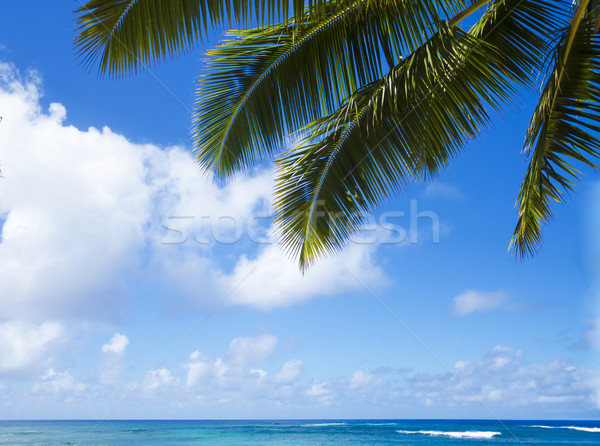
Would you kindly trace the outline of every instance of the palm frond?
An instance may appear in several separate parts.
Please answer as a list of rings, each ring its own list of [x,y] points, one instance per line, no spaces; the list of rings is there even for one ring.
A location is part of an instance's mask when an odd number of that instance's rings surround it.
[[[450,14],[462,5],[462,0],[443,1],[431,0],[416,2],[391,0],[383,2],[356,1],[348,6],[343,3],[331,2],[325,12],[326,20],[316,20],[307,13],[300,24],[294,20],[272,27],[230,32],[228,41],[208,54],[207,73],[200,78],[194,122],[193,137],[199,163],[205,168],[215,172],[218,179],[232,174],[237,169],[247,167],[278,149],[285,135],[314,120],[333,112],[360,87],[380,79],[386,70],[381,56],[393,67],[405,53],[424,43],[440,21],[440,14]]]
[[[439,171],[466,142],[475,136],[489,120],[485,104],[504,100],[512,90],[511,82],[502,71],[500,54],[491,46],[457,28],[441,27],[439,32],[379,82],[357,92],[345,106],[330,116],[314,123],[307,138],[279,160],[279,175],[276,187],[276,220],[283,246],[293,256],[298,258],[302,269],[307,268],[316,258],[339,250],[361,226],[364,215],[409,182],[423,180]]]
[[[254,22],[260,25],[271,25],[288,19],[291,12],[299,24],[307,16],[313,21],[325,21],[331,2],[327,0],[311,0],[305,5],[304,1],[270,0],[89,0],[77,10],[75,46],[85,65],[89,66],[99,59],[101,74],[122,75],[128,72],[136,71],[175,55],[194,46],[210,28],[235,25],[246,27]],[[364,6],[372,5],[376,7],[384,2],[377,0],[361,0]],[[335,0],[338,4],[345,8],[355,3],[355,0]],[[447,9],[452,10],[452,6],[461,0],[449,0]]]
[[[534,84],[537,74],[541,72],[545,60],[551,49],[549,45],[554,31],[563,28],[568,21],[571,4],[570,0],[556,0],[552,1],[544,0],[495,0],[470,30],[469,33],[498,49],[503,57],[503,65],[507,75],[522,86],[530,86]]]
[[[201,0],[91,0],[77,10],[75,47],[84,64],[89,66],[99,60],[100,74],[122,75],[128,72],[135,72],[164,59],[172,57],[183,50],[196,44],[210,24],[221,24],[230,18],[233,13],[240,20],[249,18],[251,2],[243,2],[242,7],[233,9],[234,3],[229,1]]]
[[[516,85],[528,84],[527,72],[535,68],[544,49],[540,42],[543,23],[555,13],[547,2],[535,0],[498,0],[492,4],[476,25],[467,34],[459,28],[444,27],[424,45],[404,60],[384,78],[358,91],[342,108],[326,118],[316,121],[306,130],[308,135],[278,161],[279,173],[276,189],[276,222],[282,244],[289,254],[299,259],[300,267],[305,270],[318,257],[340,250],[352,234],[360,229],[364,215],[408,183],[427,179],[438,172],[460,149],[489,123],[488,107],[497,110],[514,96]],[[498,35],[507,31],[518,32],[523,27],[532,33],[525,42],[520,40],[506,42]],[[499,41],[508,44],[498,48]],[[518,5],[524,8],[515,14]]]
[[[546,222],[552,218],[552,204],[563,202],[566,194],[572,191],[580,175],[576,163],[596,168],[600,167],[594,161],[600,154],[600,141],[598,137],[600,114],[600,44],[598,36],[594,31],[595,11],[581,9],[579,18],[575,15],[571,25],[564,33],[555,50],[553,69],[548,78],[527,132],[524,151],[531,159],[516,204],[520,213],[510,246],[520,258],[532,254],[539,249],[542,237],[542,229]]]

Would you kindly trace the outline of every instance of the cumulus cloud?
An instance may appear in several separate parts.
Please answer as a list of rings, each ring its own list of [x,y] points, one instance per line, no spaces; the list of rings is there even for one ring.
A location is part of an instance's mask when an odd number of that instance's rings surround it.
[[[54,322],[48,322],[40,324],[18,321],[11,321],[0,324],[0,375],[10,375],[14,378],[18,375],[22,378],[28,376],[30,372],[37,369],[51,359],[51,352],[66,339],[65,329],[61,324]]]
[[[275,374],[274,379],[276,383],[290,384],[296,381],[301,373],[303,364],[301,360],[297,359],[293,359],[284,363],[280,371]]]
[[[115,333],[110,340],[110,341],[102,346],[102,352],[107,353],[111,353],[119,355],[123,355],[126,347],[129,343],[129,338],[126,336],[119,333]]]
[[[330,388],[329,384],[325,381],[313,380],[309,388],[307,388],[304,392],[305,395],[317,401],[322,405],[328,406],[336,396],[334,390]]]
[[[425,417],[446,416],[451,413],[459,417],[529,417],[534,412],[539,418],[593,417],[598,415],[598,370],[575,366],[569,361],[556,360],[529,364],[523,351],[506,346],[496,346],[482,358],[466,358],[459,360],[447,370],[436,373],[416,373],[383,366],[371,370],[357,369],[346,374],[326,377],[310,374],[310,367],[299,358],[285,358],[277,348],[277,338],[269,333],[257,336],[235,338],[221,355],[214,356],[198,351],[193,352],[178,366],[164,364],[146,374],[141,382],[124,378],[108,382],[89,374],[77,380],[68,370],[47,369],[33,385],[30,393],[21,394],[10,384],[3,391],[10,407],[17,408],[35,403],[34,396],[49,404],[53,401],[61,404],[61,413],[100,418],[106,414],[94,409],[109,410],[127,393],[122,416],[158,416],[168,408],[170,416],[187,418],[194,417],[240,418],[253,417],[300,417],[310,413],[316,418],[350,418],[385,417],[394,412],[399,417]]]
[[[161,368],[152,371],[147,375],[141,385],[141,389],[146,395],[150,394],[151,395],[156,393],[159,389],[163,390],[167,387],[176,385],[179,381],[167,368]]]
[[[231,343],[227,355],[228,360],[233,363],[242,365],[256,363],[260,362],[271,356],[277,343],[277,337],[269,334],[266,334],[261,336],[253,338],[244,337],[236,338]]]
[[[510,296],[508,293],[502,291],[496,292],[486,292],[474,290],[470,290],[454,297],[452,310],[455,315],[461,316],[465,316],[475,312],[484,312],[502,308],[505,303],[509,300]]]
[[[278,246],[270,245],[260,252],[258,256],[252,259],[242,256],[231,273],[224,275],[220,278],[223,284],[239,284],[227,301],[233,304],[244,304],[264,309],[286,306],[318,296],[330,296],[358,289],[357,281],[348,273],[347,268],[360,282],[370,285],[386,283],[386,276],[373,259],[373,246],[365,245],[350,245],[338,256],[324,259],[303,275],[299,270],[297,265],[285,257]]]
[[[267,308],[288,305],[306,299],[347,291],[353,282],[345,280],[345,266],[349,266],[362,281],[379,281],[384,274],[373,261],[371,246],[354,246],[335,261],[324,263],[304,278],[275,245],[255,243],[268,241],[271,221],[268,212],[272,191],[272,172],[268,170],[238,176],[224,187],[217,187],[207,178],[199,174],[192,154],[183,147],[161,148],[151,144],[135,144],[106,127],[82,130],[66,124],[67,111],[63,105],[54,102],[46,111],[40,106],[41,86],[39,77],[32,73],[23,77],[12,65],[0,63],[0,102],[3,106],[3,121],[0,130],[0,156],[4,178],[0,182],[0,280],[4,287],[0,310],[4,317],[42,321],[50,318],[73,321],[106,319],[113,320],[130,304],[128,287],[134,286],[133,279],[154,283],[169,290],[170,300],[201,305],[216,296],[226,295],[234,284],[241,284],[228,303]]]
[[[108,343],[102,345],[101,349],[103,354],[103,359],[100,368],[100,382],[103,384],[112,384],[120,382],[123,378],[126,367],[125,358],[125,350],[129,342],[129,338],[126,336],[116,332],[111,338]]]
[[[239,337],[232,341],[227,352],[222,356],[214,359],[198,351],[193,352],[186,363],[181,367],[188,372],[185,381],[188,387],[204,388],[216,386],[226,391],[237,390],[244,388],[254,388],[260,385],[268,375],[271,381],[271,374],[255,366],[273,356],[277,343],[277,337],[269,333],[254,337]],[[279,383],[285,383],[290,381],[301,362],[292,360],[283,365],[282,369],[274,374],[272,380]]]
[[[407,391],[410,397],[422,405],[432,406],[442,410],[449,407],[454,407],[462,411],[468,408],[483,413],[490,411],[501,416],[511,413],[515,416],[526,416],[532,413],[560,414],[564,417],[584,407],[592,411],[596,409],[595,392],[597,371],[576,367],[568,361],[554,360],[548,363],[530,364],[525,362],[522,351],[503,346],[497,346],[481,361],[458,361],[449,372],[438,374],[419,374],[408,380]]]
[[[68,371],[58,372],[51,368],[42,376],[40,380],[35,383],[32,388],[32,392],[36,393],[39,392],[51,393],[55,394],[76,393],[85,390],[86,386],[82,383],[76,383],[73,377]]]

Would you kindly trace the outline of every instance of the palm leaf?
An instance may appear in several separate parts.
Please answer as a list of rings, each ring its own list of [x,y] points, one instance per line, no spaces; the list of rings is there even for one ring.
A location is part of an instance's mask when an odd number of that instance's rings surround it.
[[[425,44],[399,64],[389,75],[357,92],[341,109],[306,129],[308,135],[279,160],[279,175],[276,188],[276,220],[282,243],[291,256],[298,257],[302,269],[308,267],[316,258],[339,250],[362,225],[363,215],[410,182],[425,179],[438,172],[467,142],[478,134],[489,122],[486,104],[497,110],[513,96],[516,84],[526,84],[529,78],[524,72],[537,64],[536,51],[543,51],[543,47],[536,46],[539,39],[523,43],[519,41],[501,49],[488,42],[497,42],[504,27],[518,27],[519,15],[512,16],[514,4],[525,4],[537,12],[545,11],[551,16],[553,12],[547,3],[535,0],[500,1],[492,3],[493,13],[485,14],[470,35],[457,28],[444,27]],[[530,21],[520,25],[526,27],[545,19],[544,14],[534,17],[524,14]]]
[[[194,45],[202,36],[209,24],[221,24],[232,14],[231,7],[232,3],[208,0],[91,0],[75,12],[79,14],[76,23],[76,31],[75,46],[85,65],[89,65],[99,60],[101,74],[121,75],[131,71],[137,71],[157,62],[173,56],[181,51]],[[248,4],[246,7],[234,10],[241,20],[248,17]]]
[[[360,87],[380,79],[385,72],[382,55],[391,67],[398,62],[404,52],[411,51],[427,40],[426,30],[435,29],[441,15],[450,14],[463,4],[460,0],[445,1],[431,0],[413,2],[391,1],[372,3],[357,1],[347,6],[343,3],[329,2],[324,20],[316,20],[307,13],[300,24],[295,19],[273,27],[231,32],[228,41],[208,54],[207,73],[200,79],[194,123],[193,138],[199,162],[203,167],[216,173],[217,178],[227,177],[240,167],[245,168],[277,150],[288,133],[314,120],[333,112]]]
[[[341,110],[313,125],[310,136],[280,159],[275,202],[276,220],[284,247],[295,257],[299,256],[301,268],[306,268],[318,257],[330,252],[338,251],[362,223],[363,215],[410,181],[421,180],[438,171],[459,148],[462,142],[476,135],[488,116],[478,93],[488,88],[485,76],[465,75],[468,70],[488,70],[484,64],[468,64],[474,57],[464,58],[467,52],[477,50],[472,40],[460,31],[447,29],[442,31],[379,83],[359,92]],[[441,86],[431,93],[433,85]],[[392,98],[387,94],[392,91],[396,92]],[[488,58],[487,52],[479,55]]]
[[[531,158],[517,201],[519,216],[511,244],[517,255],[522,257],[535,253],[540,247],[543,226],[552,216],[551,204],[564,202],[565,194],[572,190],[580,175],[575,163],[598,168],[593,159],[600,155],[600,141],[597,133],[600,129],[597,124],[600,119],[600,44],[597,35],[593,33],[596,11],[585,11],[585,5],[580,4],[579,16],[575,15],[571,25],[556,45],[553,69],[548,78],[527,132],[524,152]]]

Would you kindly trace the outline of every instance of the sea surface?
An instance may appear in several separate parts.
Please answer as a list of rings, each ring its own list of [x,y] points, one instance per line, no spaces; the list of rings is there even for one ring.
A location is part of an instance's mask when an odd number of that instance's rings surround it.
[[[95,445],[322,445],[489,445],[600,445],[600,421],[538,421],[442,420],[294,420],[251,421],[102,421],[0,421],[0,445]]]

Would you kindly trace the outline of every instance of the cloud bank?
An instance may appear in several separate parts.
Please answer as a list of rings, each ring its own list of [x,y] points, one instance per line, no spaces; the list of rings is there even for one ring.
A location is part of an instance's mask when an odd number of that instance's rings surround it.
[[[159,365],[156,369],[149,370],[139,382],[123,379],[107,380],[105,376],[77,376],[66,369],[49,368],[39,373],[31,388],[16,392],[12,383],[5,394],[6,403],[0,413],[4,417],[12,417],[24,412],[33,401],[42,398],[48,404],[57,404],[56,416],[102,418],[108,414],[118,418],[134,412],[140,417],[150,417],[167,413],[174,418],[295,418],[311,413],[315,418],[369,418],[388,417],[391,412],[398,418],[443,416],[451,411],[456,417],[479,418],[590,418],[598,415],[597,370],[576,367],[569,362],[556,360],[546,363],[528,363],[522,351],[505,346],[497,346],[480,360],[465,359],[438,373],[417,373],[385,366],[370,370],[358,369],[345,376],[314,376],[303,360],[278,348],[279,338],[272,334],[235,338],[221,355],[213,356],[196,349],[176,366]],[[119,401],[121,407],[115,412],[111,411]],[[127,359],[124,353],[120,358],[126,366]]]

